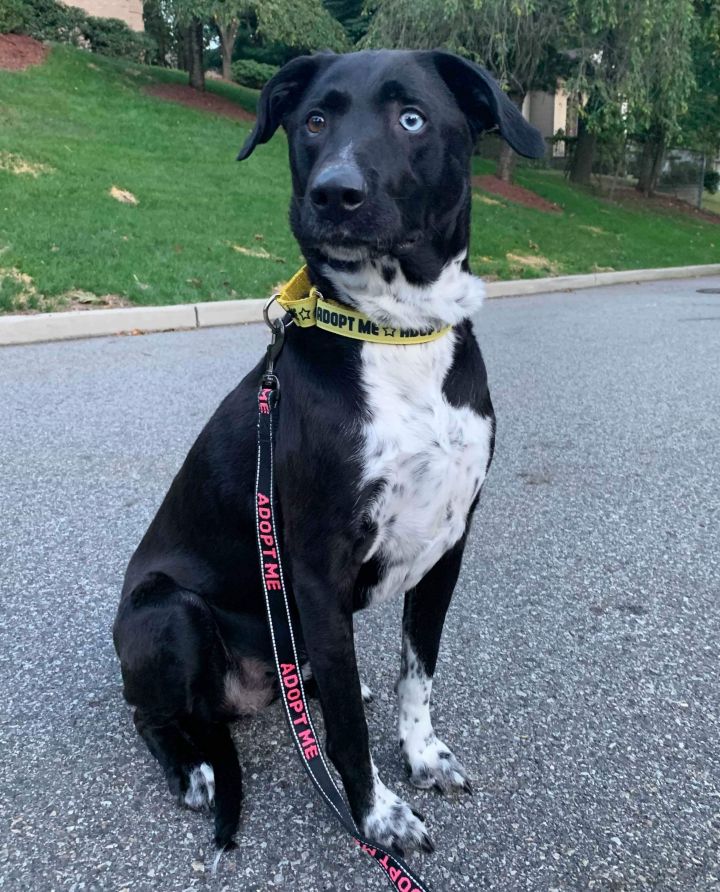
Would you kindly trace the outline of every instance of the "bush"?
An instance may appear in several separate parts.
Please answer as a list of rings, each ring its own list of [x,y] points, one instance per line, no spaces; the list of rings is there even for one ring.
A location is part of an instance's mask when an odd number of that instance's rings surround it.
[[[0,0],[0,33],[22,33],[25,18],[25,4],[20,0]]]
[[[41,41],[54,41],[88,48],[96,53],[139,61],[143,61],[151,46],[151,40],[145,35],[134,32],[121,20],[88,16],[85,11],[73,6],[66,6],[53,0],[0,0],[0,33],[7,32],[21,33]]]
[[[87,41],[91,50],[95,53],[142,62],[152,48],[152,42],[146,35],[135,32],[123,21],[115,18],[104,18],[88,16],[84,24],[81,28],[83,36]]]
[[[720,188],[720,172],[713,170],[705,171],[704,178],[704,189],[712,194],[716,194]]]
[[[234,81],[245,86],[253,88],[262,88],[267,81],[280,69],[276,66],[260,62],[250,59],[241,59],[236,61],[232,65],[232,76]]]
[[[81,41],[80,27],[85,21],[87,13],[75,7],[62,5],[54,0],[22,0],[18,4],[17,0],[0,0],[0,20],[3,16],[3,9],[15,9],[15,21],[13,31],[27,35],[42,41],[50,40],[77,44]]]

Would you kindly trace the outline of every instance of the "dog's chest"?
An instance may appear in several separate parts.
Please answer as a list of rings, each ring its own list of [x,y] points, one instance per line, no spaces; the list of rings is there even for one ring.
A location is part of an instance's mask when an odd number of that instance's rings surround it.
[[[366,559],[374,558],[380,569],[378,582],[367,594],[368,602],[376,602],[412,589],[465,531],[468,511],[484,480],[490,452],[492,419],[479,416],[472,408],[452,406],[443,394],[443,384],[452,363],[456,335],[452,333],[427,344],[396,348],[372,344],[363,345],[362,372],[369,418],[363,429],[363,484],[379,484],[379,490],[368,512],[378,532]]]

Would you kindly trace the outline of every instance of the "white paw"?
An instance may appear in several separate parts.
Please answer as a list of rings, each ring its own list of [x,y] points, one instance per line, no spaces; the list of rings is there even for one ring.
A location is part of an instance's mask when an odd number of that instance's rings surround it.
[[[384,785],[375,771],[374,777],[373,804],[363,822],[363,830],[366,836],[381,846],[401,855],[418,848],[429,853],[435,850],[422,817]]]
[[[361,693],[364,704],[368,705],[373,702],[374,696],[370,688],[365,684],[361,682]]]
[[[193,810],[199,810],[213,805],[215,796],[215,782],[213,768],[207,763],[203,762],[192,769],[188,779],[188,787],[184,796],[184,803]]]
[[[422,789],[436,788],[443,793],[462,791],[472,793],[472,788],[464,768],[445,744],[437,738],[434,732],[421,739],[410,739],[405,741],[402,746],[404,758],[408,769],[410,782],[415,786]]]

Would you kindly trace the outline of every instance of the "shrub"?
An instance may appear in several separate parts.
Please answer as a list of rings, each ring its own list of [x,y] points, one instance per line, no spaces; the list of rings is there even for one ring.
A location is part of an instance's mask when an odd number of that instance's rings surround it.
[[[146,35],[134,32],[121,20],[88,16],[85,11],[73,6],[67,6],[54,0],[0,0],[0,32],[10,32],[21,33],[42,41],[55,41],[88,48],[96,53],[142,61],[151,48],[152,42]]]
[[[22,33],[25,19],[25,3],[20,0],[0,0],[0,33]]]
[[[42,41],[50,40],[78,44],[80,37],[80,27],[86,19],[86,13],[75,7],[63,5],[52,0],[23,0],[19,3],[14,0],[0,0],[0,18],[2,18],[2,9],[15,6],[17,11],[14,31],[30,36]]]
[[[146,35],[135,32],[124,22],[118,19],[88,16],[81,28],[83,36],[87,41],[91,50],[96,53],[115,57],[131,59],[140,62],[144,61],[147,54],[152,48],[151,40]]]
[[[712,194],[716,194],[720,188],[720,172],[713,170],[707,170],[704,175],[704,189]]]
[[[232,64],[232,72],[233,80],[240,84],[253,88],[261,88],[279,69],[278,67],[270,64],[260,62],[250,59],[239,59]]]

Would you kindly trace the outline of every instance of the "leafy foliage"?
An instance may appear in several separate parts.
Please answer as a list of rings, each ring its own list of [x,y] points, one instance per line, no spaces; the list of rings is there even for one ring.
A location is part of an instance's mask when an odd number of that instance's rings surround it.
[[[43,41],[54,41],[85,47],[96,53],[140,61],[144,61],[153,44],[148,37],[133,31],[125,22],[115,19],[89,16],[84,10],[50,0],[0,0],[0,30],[21,33]]]
[[[695,7],[698,24],[692,49],[695,82],[696,87],[690,95],[687,112],[681,122],[684,144],[709,153],[717,153],[720,148],[720,0],[696,0]]]
[[[23,0],[0,0],[0,33],[15,33],[22,31],[24,20],[24,4]]]
[[[233,80],[243,85],[253,88],[259,89],[279,70],[278,66],[271,65],[250,59],[238,59],[232,65],[232,70]]]
[[[521,96],[538,84],[541,71],[547,72],[549,59],[554,56],[562,32],[566,0],[376,0],[370,8],[374,14],[367,34],[362,42],[363,46],[374,47],[385,46],[426,49],[440,46],[463,55],[488,67],[510,92]]]
[[[705,172],[703,185],[705,190],[712,194],[717,194],[720,188],[720,172],[713,170]]]
[[[209,21],[216,20],[229,21],[233,19],[240,21],[251,19],[256,26],[257,32],[267,39],[289,45],[299,51],[318,49],[331,49],[342,50],[347,48],[347,40],[343,29],[339,22],[331,16],[319,0],[164,0],[168,16],[183,24],[194,18]]]

